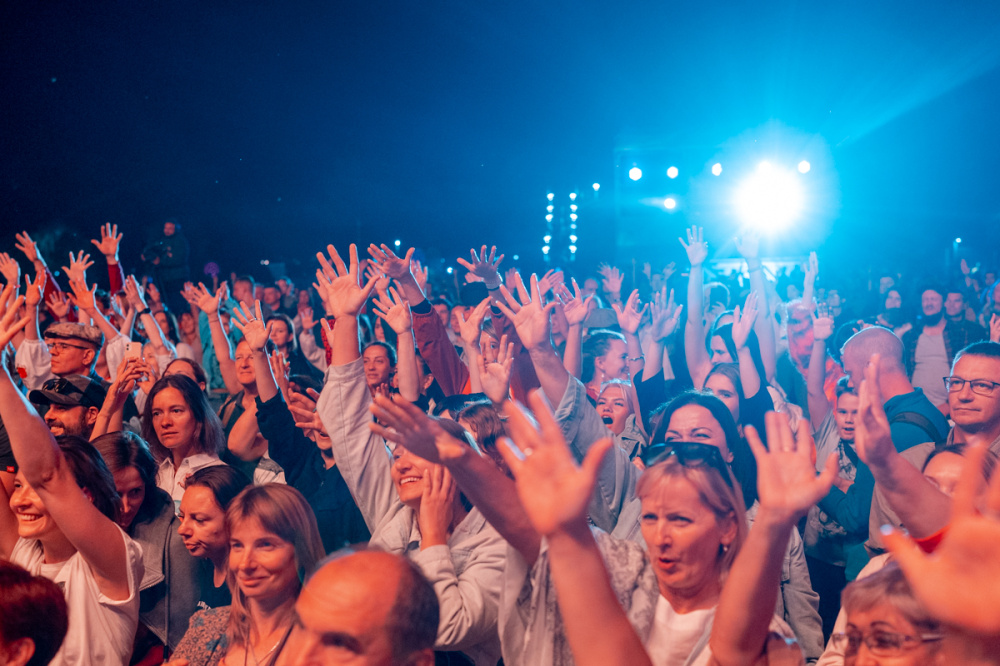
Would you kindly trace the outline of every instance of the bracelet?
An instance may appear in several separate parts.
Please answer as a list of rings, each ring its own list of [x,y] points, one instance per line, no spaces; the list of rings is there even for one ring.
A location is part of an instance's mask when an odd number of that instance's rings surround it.
[[[136,316],[141,316],[150,313],[150,309],[147,307],[144,308],[136,310]]]
[[[643,360],[644,360],[644,355],[642,354],[636,357],[628,357],[626,358],[627,362],[637,362]]]

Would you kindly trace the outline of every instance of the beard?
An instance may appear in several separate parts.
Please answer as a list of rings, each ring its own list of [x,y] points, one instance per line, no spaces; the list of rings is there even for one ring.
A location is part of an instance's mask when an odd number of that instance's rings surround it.
[[[945,311],[941,310],[936,313],[931,315],[925,314],[921,317],[921,323],[925,326],[936,326],[941,320]]]

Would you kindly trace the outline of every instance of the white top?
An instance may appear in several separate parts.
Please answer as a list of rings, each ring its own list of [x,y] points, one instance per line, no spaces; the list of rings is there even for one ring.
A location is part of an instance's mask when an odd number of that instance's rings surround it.
[[[55,666],[123,665],[129,663],[138,622],[139,606],[139,588],[144,572],[141,546],[118,529],[125,542],[128,561],[128,586],[131,594],[128,599],[117,601],[109,599],[100,592],[93,572],[79,551],[63,563],[45,564],[42,545],[37,540],[19,539],[12,552],[10,561],[20,565],[35,575],[41,575],[53,581],[62,589],[67,601],[69,614],[68,632],[60,649],[51,663]]]
[[[646,645],[647,652],[652,663],[658,666],[699,666],[709,663],[711,652],[708,642],[716,608],[698,610],[683,614],[676,612],[664,596],[660,596],[657,602],[653,624]]]
[[[175,471],[172,459],[168,457],[159,464],[156,480],[157,486],[167,492],[173,500],[175,505],[175,513],[179,511],[179,507],[184,491],[187,478],[200,469],[217,465],[226,464],[215,454],[198,453],[183,459],[179,467]]]

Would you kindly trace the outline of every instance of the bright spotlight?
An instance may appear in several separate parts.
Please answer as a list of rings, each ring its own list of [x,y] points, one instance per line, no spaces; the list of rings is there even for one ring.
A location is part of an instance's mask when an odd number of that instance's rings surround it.
[[[519,259],[519,255],[516,254],[512,256],[514,261],[518,261]]]
[[[570,245],[569,248],[569,250],[571,254],[575,254],[577,250],[577,246],[575,245]]]
[[[594,191],[597,192],[600,188],[600,184],[595,182],[592,186]]]
[[[570,206],[570,210],[573,212],[575,212],[578,210],[578,206],[575,204],[571,204]]]
[[[394,241],[394,244],[396,248],[399,248],[401,244],[401,241],[397,239],[397,240]]]
[[[570,219],[575,222],[578,218],[578,215],[575,213],[571,213],[570,215]]]
[[[553,219],[553,215],[550,213],[545,216],[546,221],[551,222]]]
[[[573,192],[569,194],[569,196],[570,200],[575,201],[577,197],[577,193],[575,192]]]
[[[446,271],[448,274],[452,274],[454,269],[452,269],[454,268],[450,266],[446,268]]]
[[[803,174],[808,173],[811,169],[811,165],[808,161],[804,160],[799,162],[797,166],[798,171]]]
[[[550,250],[550,246],[546,245],[542,247],[542,253],[547,255],[548,254]]]
[[[666,174],[669,178],[673,179],[677,177],[679,172],[677,167],[671,165],[667,170]]]
[[[543,242],[547,244],[551,242],[551,235],[548,235],[548,234],[543,237]]]
[[[672,210],[676,208],[677,203],[675,199],[671,197],[669,197],[664,200],[664,207],[668,210]]]
[[[777,169],[768,162],[762,162],[754,173],[739,188],[736,194],[736,204],[738,212],[748,224],[762,230],[781,229],[796,219],[803,207],[803,192],[800,183],[793,173]]]
[[[629,170],[628,175],[630,179],[634,181],[638,181],[642,176],[642,170],[637,167],[634,167]]]
[[[711,171],[713,175],[717,176],[721,175],[722,171],[722,167],[721,163],[715,163],[712,167]]]
[[[554,197],[554,194],[550,192],[550,193],[547,194],[547,198],[549,201],[553,201]]]
[[[956,237],[954,241],[957,245],[958,244],[962,243],[962,238],[960,237]]]
[[[546,210],[551,213],[552,212],[554,211],[554,206],[550,204],[550,205],[547,206]]]
[[[575,230],[577,229],[577,224],[575,223],[571,223],[570,225],[570,229]]]
[[[573,234],[572,233],[569,237],[570,242],[572,243],[576,243],[578,239],[577,235]]]

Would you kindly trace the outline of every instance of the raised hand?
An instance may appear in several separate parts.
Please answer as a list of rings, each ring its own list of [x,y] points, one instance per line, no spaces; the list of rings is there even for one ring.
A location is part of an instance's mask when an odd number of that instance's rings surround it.
[[[524,347],[529,350],[538,348],[551,342],[550,315],[556,304],[555,300],[543,307],[536,277],[533,273],[530,280],[531,288],[530,297],[519,275],[515,275],[516,279],[515,285],[521,300],[520,304],[505,286],[501,286],[500,290],[507,304],[497,302],[497,306],[512,322]]]
[[[356,245],[350,244],[348,267],[332,244],[327,246],[330,260],[321,253],[316,253],[322,269],[317,275],[321,286],[328,312],[336,318],[344,316],[356,316],[361,310],[375,285],[375,280],[371,277],[363,287],[359,281],[358,257]],[[412,252],[412,247],[405,260],[399,260],[394,254],[386,263],[401,262],[405,269],[405,274],[409,275],[409,259]],[[380,263],[380,270],[391,277],[395,276]],[[384,250],[391,252],[383,245]]]
[[[117,224],[106,223],[100,227],[101,237],[100,241],[91,239],[91,242],[106,259],[109,264],[114,264],[118,262],[119,245],[123,235],[118,232]]]
[[[393,286],[387,294],[381,295],[374,302],[374,312],[400,336],[412,330],[412,318],[409,305],[401,296]]]
[[[91,317],[97,312],[96,292],[97,288],[96,284],[89,288],[85,282],[79,280],[71,279],[69,283],[71,290],[69,297],[74,306]]]
[[[365,273],[367,279],[375,278],[375,289],[378,294],[382,296],[386,295],[390,284],[391,284],[391,278],[379,272],[376,266],[371,262],[367,262]]]
[[[38,248],[37,243],[33,241],[27,231],[25,231],[15,235],[16,240],[15,247],[22,252],[31,263],[45,265]]]
[[[138,312],[147,308],[142,289],[133,275],[129,275],[125,280],[124,289],[127,300],[130,306]]]
[[[580,288],[575,279],[572,279],[573,292],[571,293],[565,284],[558,285],[555,290],[556,296],[562,306],[564,315],[569,326],[580,325],[587,318],[589,304],[593,296],[582,297],[582,293]]]
[[[17,316],[20,311],[21,307],[25,302],[25,296],[17,297],[0,319],[0,350],[4,349],[11,340],[28,324],[31,319],[30,315],[17,320]]]
[[[696,226],[693,226],[686,230],[687,243],[681,238],[677,239],[685,249],[691,266],[693,267],[700,266],[704,263],[708,256],[708,245],[703,239],[703,228]]]
[[[992,314],[990,324],[990,340],[993,342],[1000,342],[1000,315]]]
[[[253,352],[263,351],[269,338],[269,333],[264,323],[259,299],[255,301],[253,310],[245,301],[233,308],[231,322],[242,334]]]
[[[564,275],[563,271],[557,271],[553,269],[549,269],[539,280],[539,291],[544,296],[553,290],[564,284]]]
[[[423,469],[421,503],[416,517],[421,536],[420,549],[446,544],[454,515],[455,501],[457,494],[457,485],[448,470],[443,467],[435,465]]]
[[[875,353],[864,370],[864,378],[858,390],[859,401],[858,415],[855,421],[855,447],[859,457],[870,467],[885,463],[896,451],[891,439],[890,425],[885,413],[879,387],[880,356]]]
[[[683,305],[675,305],[674,298],[674,290],[670,290],[668,298],[666,286],[659,291],[655,293],[653,302],[650,304],[651,322],[650,330],[655,341],[661,341],[667,339],[676,331],[680,321]]]
[[[476,306],[470,314],[467,320],[459,310],[458,315],[460,326],[458,332],[466,348],[479,350],[482,330],[482,325],[489,307],[491,298],[487,297]]]
[[[307,306],[299,310],[299,314],[301,330],[305,331],[309,331],[313,329],[316,323],[314,316],[314,310],[310,307]]]
[[[514,343],[508,343],[507,335],[502,335],[500,342],[496,361],[488,362],[484,355],[477,355],[476,360],[478,367],[481,385],[484,392],[494,405],[498,405],[504,402],[509,395],[510,380],[514,356]]]
[[[765,447],[753,426],[746,427],[746,437],[756,459],[758,468],[758,494],[761,508],[766,509],[782,519],[794,522],[806,514],[812,506],[827,495],[839,470],[837,458],[833,455],[829,456],[820,475],[816,475],[813,459],[815,447],[807,427],[800,427],[797,436],[792,434],[786,413],[767,412],[765,419],[769,448]]]
[[[676,262],[672,261],[667,264],[662,271],[664,277],[664,281],[668,282],[670,278],[676,271]]]
[[[386,275],[391,278],[399,280],[410,275],[410,269],[414,248],[410,247],[404,257],[398,257],[393,250],[384,244],[378,246],[371,244],[368,249],[369,254],[376,265],[379,272]],[[332,250],[332,245],[327,247]]]
[[[82,282],[86,282],[86,270],[92,266],[94,262],[90,260],[90,255],[81,250],[75,258],[72,252],[68,253],[70,258],[69,267],[63,265],[62,269],[71,281],[75,280]]]
[[[980,636],[995,637],[1000,634],[1000,573],[996,566],[996,554],[1000,548],[1000,475],[994,474],[988,488],[983,493],[983,461],[988,447],[981,443],[969,448],[963,470],[952,500],[952,516],[942,541],[932,555],[926,554],[899,530],[883,531],[883,541],[903,571],[916,597],[931,614],[941,621]]]
[[[411,267],[410,271],[414,279],[421,291],[426,291],[426,287],[429,273],[428,268],[423,266],[419,260],[413,259],[411,262]]]
[[[67,318],[71,309],[71,305],[65,294],[61,292],[53,292],[50,297],[46,302],[48,309],[52,312],[55,317],[61,321]]]
[[[383,395],[375,395],[371,410],[378,420],[369,424],[370,429],[387,440],[402,446],[415,455],[431,462],[438,464],[461,457],[472,450],[468,444],[459,441],[441,427],[440,423],[397,394],[391,398]]]
[[[818,275],[819,268],[818,267],[818,259],[815,251],[811,251],[809,255],[807,264],[804,271],[806,284],[810,284],[814,283]]]
[[[652,277],[652,267],[651,263],[647,261],[643,263],[641,271],[643,275],[645,275],[648,281],[651,281]]]
[[[490,290],[497,288],[501,281],[498,268],[505,255],[496,256],[496,247],[492,246],[487,257],[487,246],[483,245],[479,254],[475,249],[470,249],[471,262],[458,257],[457,262],[472,274],[480,278]]]
[[[283,353],[279,351],[275,351],[269,358],[270,367],[276,383],[280,391],[288,403],[290,394],[289,384],[290,364]]]
[[[758,297],[756,292],[751,291],[746,300],[742,312],[738,305],[734,311],[734,321],[732,327],[732,339],[737,350],[741,350],[746,344],[750,332],[753,328],[758,312]]]
[[[587,529],[588,506],[591,499],[600,463],[612,444],[611,438],[600,439],[588,451],[582,466],[578,466],[565,441],[562,430],[538,391],[532,391],[527,400],[539,425],[536,426],[522,408],[509,401],[505,403],[503,412],[507,419],[507,430],[511,439],[501,439],[499,450],[515,478],[518,494],[529,518],[539,535],[548,536],[560,531],[577,533]]]
[[[21,273],[20,266],[17,261],[12,258],[6,253],[0,253],[0,272],[4,277],[6,283],[11,284],[19,285]]]
[[[36,308],[41,303],[45,289],[46,279],[46,273],[38,270],[33,281],[26,274],[25,278],[26,286],[25,295],[26,299],[24,304],[29,308]]]
[[[648,304],[644,305],[639,310],[639,295],[638,290],[633,290],[628,299],[624,307],[616,303],[612,304],[617,316],[619,326],[622,332],[627,335],[635,335],[638,329],[644,315],[648,308]]]
[[[620,294],[624,276],[618,268],[610,266],[606,264],[601,264],[598,269],[598,273],[602,278],[602,288],[604,292],[610,295]]]
[[[190,294],[192,298],[188,300],[193,303],[209,317],[214,314],[218,313],[221,302],[227,298],[228,292],[228,288],[227,283],[223,282],[214,296],[203,283],[199,283],[197,287],[192,287]]]
[[[834,320],[825,309],[821,308],[819,312],[813,316],[813,333],[815,342],[824,342],[833,336]]]
[[[153,282],[149,282],[146,286],[145,293],[151,303],[158,304],[162,303],[160,294],[157,288]]]
[[[735,246],[742,257],[749,262],[758,258],[760,241],[759,235],[754,230],[748,230],[740,237],[735,239]]]

